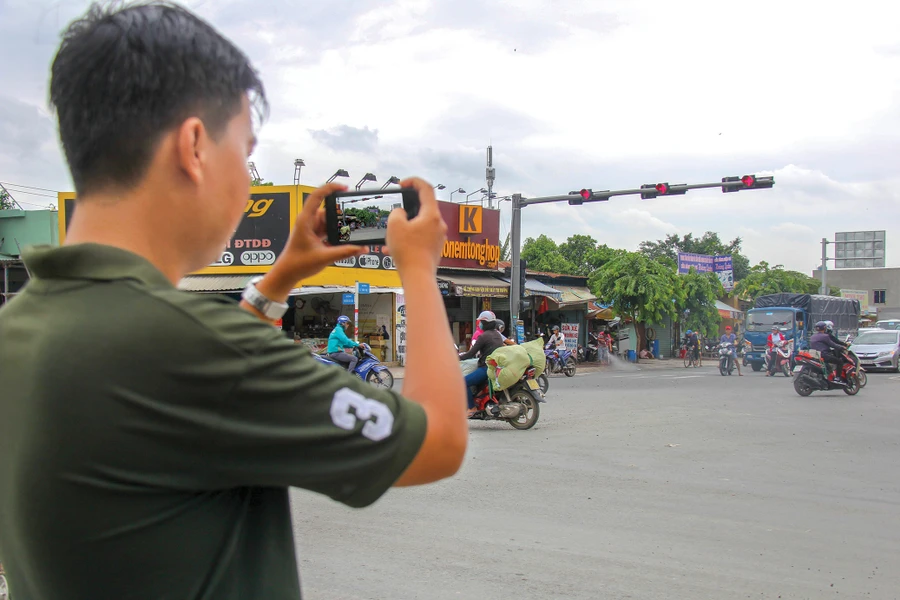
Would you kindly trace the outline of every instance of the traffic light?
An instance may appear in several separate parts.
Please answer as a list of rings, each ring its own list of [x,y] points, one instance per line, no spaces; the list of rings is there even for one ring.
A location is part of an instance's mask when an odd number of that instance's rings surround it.
[[[574,196],[567,201],[571,205],[582,205],[584,201],[590,201],[593,196],[593,191],[590,189],[582,189],[579,191],[574,191],[569,193],[569,195]]]
[[[730,183],[741,182],[742,185],[721,186],[723,193],[735,192],[748,189],[762,189],[774,187],[774,179],[772,176],[760,177],[753,175],[746,175],[742,177],[726,177],[722,178],[722,183]]]
[[[524,297],[526,288],[525,286],[526,282],[526,275],[527,261],[524,259],[520,259],[519,282],[519,289],[520,297]]]

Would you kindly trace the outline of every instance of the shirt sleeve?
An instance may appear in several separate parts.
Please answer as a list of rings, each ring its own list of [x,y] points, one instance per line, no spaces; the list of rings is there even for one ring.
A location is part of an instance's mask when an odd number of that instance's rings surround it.
[[[371,505],[394,484],[418,454],[426,433],[426,415],[423,408],[392,390],[378,389],[339,367],[321,364],[305,349],[249,314],[249,319],[238,318],[218,333],[224,347],[216,369],[236,373],[228,393],[218,401],[209,419],[211,441],[197,439],[207,457],[209,472],[205,476],[210,485],[219,489],[247,486],[270,487],[295,487],[321,493],[353,508]]]

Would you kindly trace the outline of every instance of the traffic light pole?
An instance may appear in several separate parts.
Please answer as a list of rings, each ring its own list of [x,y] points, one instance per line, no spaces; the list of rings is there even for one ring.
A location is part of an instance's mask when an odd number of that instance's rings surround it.
[[[752,189],[765,189],[774,186],[774,179],[770,177],[743,176],[743,178],[733,177],[723,178],[721,182],[692,184],[659,184],[630,189],[597,191],[587,190],[561,195],[531,198],[524,198],[522,194],[513,194],[511,198],[512,207],[511,244],[511,280],[510,297],[511,329],[515,329],[521,308],[520,304],[523,291],[520,284],[521,270],[520,254],[521,250],[521,209],[529,205],[559,202],[567,202],[571,205],[580,205],[584,203],[606,201],[615,196],[638,195],[649,200],[658,196],[681,195],[690,190],[698,189],[721,188],[724,193]]]

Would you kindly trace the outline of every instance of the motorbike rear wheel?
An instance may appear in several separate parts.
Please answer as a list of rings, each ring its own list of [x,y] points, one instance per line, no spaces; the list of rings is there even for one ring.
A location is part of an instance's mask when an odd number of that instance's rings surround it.
[[[373,369],[367,374],[366,381],[377,388],[392,389],[394,381],[392,374],[389,370],[385,369],[380,372],[378,372]]]
[[[538,383],[543,394],[546,395],[549,388],[549,379],[546,372],[542,372],[537,378]]]
[[[810,395],[813,390],[811,386],[806,382],[804,376],[806,372],[805,366],[794,380],[794,387],[796,392],[801,396],[806,397]]]
[[[867,376],[865,370],[861,369],[860,369],[857,373],[860,388],[865,387],[867,382]]]
[[[781,370],[785,377],[790,377],[791,375],[790,365],[786,362],[781,365]]]
[[[511,394],[511,400],[522,404],[524,408],[524,412],[515,419],[507,419],[508,423],[514,428],[518,430],[526,430],[532,428],[538,420],[540,411],[538,402],[528,390],[522,389],[518,389]]]
[[[573,357],[570,356],[567,360],[565,366],[563,367],[563,371],[566,377],[574,377],[576,370],[576,363]]]
[[[856,374],[854,374],[849,376],[846,387],[843,387],[843,391],[848,395],[852,396],[857,394],[860,389],[860,385],[859,380]]]

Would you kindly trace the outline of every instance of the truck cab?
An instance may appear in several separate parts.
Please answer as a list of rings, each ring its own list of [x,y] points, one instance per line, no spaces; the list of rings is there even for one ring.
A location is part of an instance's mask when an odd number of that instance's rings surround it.
[[[754,371],[760,371],[765,365],[768,337],[772,330],[773,325],[778,326],[779,330],[786,339],[794,342],[794,352],[807,347],[809,335],[809,325],[806,313],[801,309],[790,307],[772,307],[768,308],[754,308],[747,311],[745,321],[744,341],[750,341],[751,347],[746,349],[745,358]]]

